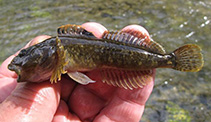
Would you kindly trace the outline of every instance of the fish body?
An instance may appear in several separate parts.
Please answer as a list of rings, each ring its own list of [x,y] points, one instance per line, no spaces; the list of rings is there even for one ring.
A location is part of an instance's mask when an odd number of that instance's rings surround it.
[[[86,84],[95,82],[83,73],[94,70],[99,70],[99,72],[105,82],[112,85],[131,89],[141,87],[143,87],[146,83],[147,76],[150,75],[152,69],[157,68],[171,68],[182,71],[199,71],[203,65],[203,58],[200,52],[202,50],[196,45],[191,44],[180,47],[170,54],[166,54],[162,46],[155,42],[150,38],[143,38],[143,34],[131,30],[123,32],[105,32],[102,39],[98,39],[91,33],[79,26],[75,25],[67,25],[58,28],[58,36],[50,38],[42,42],[21,51],[17,57],[15,57],[8,67],[11,70],[16,72],[19,76],[18,82],[26,81],[33,82],[39,82],[50,78],[51,82],[55,82],[61,78],[61,74],[67,73],[74,80],[82,84]],[[142,78],[143,74],[145,78]]]
[[[154,53],[146,51],[142,49],[137,48],[126,45],[120,45],[112,43],[107,42],[107,40],[91,39],[82,38],[62,37],[58,37],[59,40],[60,38],[61,43],[64,47],[64,48],[68,53],[67,57],[68,62],[67,69],[74,71],[92,70],[98,68],[112,68],[130,70],[144,70],[161,67],[163,66],[168,67],[172,67],[166,63],[166,62],[170,60],[171,56],[169,55],[154,54]]]

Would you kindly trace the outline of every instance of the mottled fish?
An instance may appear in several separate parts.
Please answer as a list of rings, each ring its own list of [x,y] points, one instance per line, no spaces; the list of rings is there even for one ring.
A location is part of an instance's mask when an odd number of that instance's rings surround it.
[[[131,30],[121,31],[108,31],[104,32],[102,39],[98,39],[90,32],[78,25],[65,25],[58,28],[58,36],[50,38],[42,42],[22,50],[20,52],[11,62],[8,66],[10,70],[14,71],[19,75],[17,82],[39,82],[50,79],[51,83],[59,81],[61,78],[61,74],[67,73],[72,79],[81,84],[95,83],[96,82],[83,73],[88,71],[98,70],[102,78],[102,81],[108,84],[128,89],[143,87],[151,77],[149,77],[152,73],[152,69],[157,68],[170,68],[187,72],[197,72],[203,67],[203,59],[200,47],[194,44],[188,44],[180,47],[171,53],[167,54],[162,46],[149,37],[138,31]]]

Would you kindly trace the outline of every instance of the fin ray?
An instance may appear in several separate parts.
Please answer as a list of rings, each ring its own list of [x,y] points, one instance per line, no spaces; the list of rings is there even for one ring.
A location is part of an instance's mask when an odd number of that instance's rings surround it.
[[[129,78],[128,79],[128,80],[130,84],[132,87],[133,88],[137,88],[134,84],[131,77],[131,72],[127,73],[124,75]]]
[[[186,45],[185,45],[175,50],[175,51],[171,54],[174,55],[176,59],[175,62],[175,66],[172,68],[174,69],[187,72],[196,72],[200,70],[201,70],[201,67],[202,69],[204,63],[203,58],[200,47],[194,44],[188,44]]]
[[[138,88],[144,88],[142,87],[149,83],[148,82],[152,80],[153,79],[149,79],[152,78],[152,71],[148,70],[138,71],[122,70],[116,69],[101,69],[101,72],[100,70],[103,80],[103,82],[108,84],[109,85],[110,85],[126,89],[130,89],[130,90]]]
[[[75,25],[67,24],[68,25],[63,25],[58,28],[57,31],[58,36],[71,36],[78,37],[76,36],[82,37],[93,38],[97,38],[90,32],[89,32],[79,25]]]
[[[86,85],[90,83],[95,83],[96,81],[91,80],[89,77],[84,74],[80,72],[69,72],[67,73],[69,77],[73,79],[75,81],[81,84]]]
[[[121,71],[119,71],[120,73],[119,78],[120,76],[120,85],[123,87],[121,88],[127,89],[127,87],[125,85],[123,75]],[[117,77],[118,77],[118,76],[117,75]]]
[[[125,74],[128,74],[124,71],[122,71],[124,75],[122,75],[124,83],[126,86],[128,88],[132,90],[133,89],[128,83],[128,78],[126,77],[127,75]]]
[[[61,80],[61,74],[65,74],[66,72],[64,68],[65,68],[65,66],[69,63],[66,61],[67,55],[67,49],[66,51],[61,43],[61,40],[57,37],[56,36],[57,49],[58,61],[55,67],[55,69],[54,69],[50,79],[51,83],[55,82],[56,83]]]
[[[104,32],[103,36],[101,37],[104,39],[106,39],[124,43],[128,45],[132,45],[137,47],[151,52],[160,54],[164,54],[166,53],[164,49],[161,45],[154,41],[149,37],[138,31],[130,30],[126,30],[128,31],[108,31]]]

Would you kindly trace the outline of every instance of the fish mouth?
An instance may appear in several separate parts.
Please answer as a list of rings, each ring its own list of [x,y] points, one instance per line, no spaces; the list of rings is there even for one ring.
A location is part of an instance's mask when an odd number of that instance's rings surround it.
[[[15,71],[17,75],[20,75],[21,73],[21,69],[23,69],[19,66],[13,64],[9,64],[8,67],[9,70],[14,71]]]
[[[21,69],[23,69],[19,66],[13,64],[9,64],[8,67],[9,70],[14,71],[15,71],[18,76],[17,81],[18,82],[22,82],[21,75]]]

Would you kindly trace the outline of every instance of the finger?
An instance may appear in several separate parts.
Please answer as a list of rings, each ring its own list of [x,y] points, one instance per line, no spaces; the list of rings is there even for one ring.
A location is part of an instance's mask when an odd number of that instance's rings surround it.
[[[75,113],[82,121],[92,121],[94,118],[98,113],[104,106],[106,103],[107,102],[97,96],[93,93],[91,92],[83,86],[82,85],[78,85],[75,89],[73,93],[72,93],[68,103],[70,108],[74,114]]]
[[[20,83],[7,99],[1,104],[0,105],[0,120],[4,121],[23,121],[21,120],[28,121],[51,121],[57,109],[59,103],[60,97],[60,83],[54,84],[49,84],[49,80],[45,82],[37,83]]]
[[[102,25],[98,23],[94,22],[88,22],[81,25],[81,26],[88,31],[93,33],[97,38],[101,38],[103,34],[107,29]]]
[[[108,105],[101,110],[100,114],[96,117],[94,121],[98,122],[111,121],[131,122],[136,122],[140,121],[141,118],[144,111],[144,109],[146,101],[151,93],[154,84],[153,80],[142,89],[128,90],[122,89],[118,89],[116,94],[113,97],[113,98]]]
[[[40,35],[42,36],[38,36],[36,37],[28,43],[25,47],[28,47],[34,45],[43,41],[51,37],[52,36],[44,35]]]
[[[53,119],[53,122],[58,122],[56,121],[60,120],[60,122],[66,122],[69,112],[69,110],[67,104],[62,100],[60,100],[60,102],[56,112]]]
[[[135,31],[140,32],[141,35],[142,33],[143,38],[150,38],[149,32],[143,27],[139,25],[130,25],[125,27],[121,30],[124,31],[131,30]]]
[[[0,67],[0,103],[6,99],[6,98],[12,91],[16,86],[17,84],[17,79],[16,81],[17,75],[16,73],[11,71],[7,69],[7,66],[9,63],[14,57],[15,56],[11,56],[5,60]]]
[[[62,75],[61,88],[61,99],[65,101],[66,102],[68,102],[68,100],[70,96],[72,93],[72,92],[74,89],[76,85],[76,82],[69,78],[70,77],[66,75]]]
[[[19,51],[17,52],[16,53],[5,60],[0,67],[0,102],[1,102],[6,99],[6,98],[12,91],[16,86],[17,84],[16,78],[17,80],[17,74],[15,72],[11,71],[7,68],[8,65],[12,60],[19,52]],[[35,43],[38,42],[42,41],[50,37],[51,36],[42,35],[44,36],[39,36],[30,41],[24,48],[28,48],[26,47],[30,46]]]
[[[0,79],[0,103],[2,103],[11,93],[14,88],[15,90],[15,88],[17,84],[17,80],[13,78],[3,77],[1,78]]]
[[[81,122],[79,118],[77,116],[70,113],[69,110],[68,106],[67,106],[66,102],[65,102],[62,100],[61,100],[56,112],[52,121],[53,122]]]

